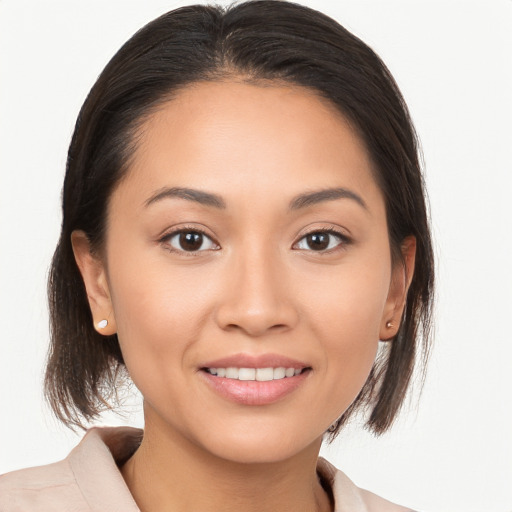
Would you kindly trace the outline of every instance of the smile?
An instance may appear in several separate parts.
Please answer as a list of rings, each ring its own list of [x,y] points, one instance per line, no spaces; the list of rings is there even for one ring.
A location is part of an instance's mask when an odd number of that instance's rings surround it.
[[[269,405],[283,399],[305,385],[305,382],[310,380],[313,368],[308,362],[278,354],[270,353],[256,355],[243,353],[238,353],[213,360],[205,361],[198,366],[199,374],[210,390],[224,399],[238,404],[254,406]]]
[[[287,368],[283,367],[278,367],[274,368],[270,367],[264,368],[246,368],[228,367],[226,368],[206,368],[205,371],[217,377],[245,381],[257,381],[262,382],[276,380],[293,377],[298,375],[304,370],[291,367]]]

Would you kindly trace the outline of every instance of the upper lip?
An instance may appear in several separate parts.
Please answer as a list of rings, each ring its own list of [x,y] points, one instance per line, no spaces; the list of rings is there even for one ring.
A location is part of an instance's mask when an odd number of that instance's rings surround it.
[[[282,355],[272,353],[257,355],[253,355],[244,353],[240,353],[210,361],[207,362],[201,365],[201,368],[226,368],[230,367],[239,368],[276,368],[281,367],[299,369],[307,368],[311,365]]]

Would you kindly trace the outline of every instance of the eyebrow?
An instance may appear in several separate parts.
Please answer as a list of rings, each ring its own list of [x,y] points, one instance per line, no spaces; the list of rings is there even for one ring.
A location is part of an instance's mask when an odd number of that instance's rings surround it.
[[[215,194],[195,189],[180,187],[166,187],[159,190],[154,194],[145,202],[145,206],[147,207],[152,204],[167,198],[178,198],[196,202],[203,205],[221,209],[227,208],[223,199],[219,196]]]
[[[292,199],[289,206],[290,211],[308,207],[322,202],[340,199],[349,199],[353,200],[365,209],[368,209],[366,204],[361,196],[348,189],[339,187],[337,188],[330,188],[311,192],[299,195]]]
[[[219,195],[195,189],[183,187],[164,187],[153,194],[145,203],[146,207],[154,203],[167,198],[178,198],[196,202],[203,205],[225,210],[226,204],[223,199]],[[289,206],[290,211],[296,210],[312,206],[322,202],[340,199],[349,199],[353,200],[365,209],[367,209],[367,205],[359,195],[349,189],[338,187],[309,192],[298,195],[291,200]]]

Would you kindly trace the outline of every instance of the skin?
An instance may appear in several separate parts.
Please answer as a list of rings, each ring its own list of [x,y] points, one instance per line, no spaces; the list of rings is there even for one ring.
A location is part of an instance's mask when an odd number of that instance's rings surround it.
[[[105,246],[102,258],[91,255],[85,234],[76,231],[72,238],[76,259],[84,278],[95,323],[108,317],[104,335],[117,332],[128,371],[144,397],[145,435],[140,448],[121,470],[141,511],[280,510],[331,510],[332,505],[318,480],[315,467],[324,431],[350,404],[364,385],[375,358],[379,340],[390,339],[396,333],[414,266],[415,239],[406,239],[402,247],[405,264],[392,265],[383,197],[374,179],[371,161],[360,138],[334,106],[306,89],[277,83],[256,85],[233,80],[190,85],[145,121],[129,172],[111,196]],[[241,405],[219,395],[205,382],[201,364],[235,354],[277,353],[306,363],[311,369],[298,387],[284,398],[268,405]],[[166,187],[185,187],[219,195],[226,207],[220,208],[177,197],[165,197],[146,203]],[[299,195],[339,187],[359,196],[327,199],[292,210],[289,203]],[[171,230],[204,231],[202,250],[186,252]],[[326,250],[314,250],[305,235],[321,231],[330,244]],[[340,236],[325,234],[329,230],[340,232]]]

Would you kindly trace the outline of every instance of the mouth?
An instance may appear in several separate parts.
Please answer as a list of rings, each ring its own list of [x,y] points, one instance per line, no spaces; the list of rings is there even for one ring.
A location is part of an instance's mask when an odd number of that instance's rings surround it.
[[[298,368],[290,367],[267,367],[261,368],[239,367],[205,367],[202,370],[216,377],[244,381],[249,381],[266,382],[294,377],[297,376],[310,369],[309,367]]]
[[[199,374],[203,376],[203,380],[214,393],[231,402],[243,405],[269,405],[283,399],[303,386],[314,369],[306,363],[278,355],[272,354],[255,355],[243,354],[237,354],[206,363],[199,368]]]

